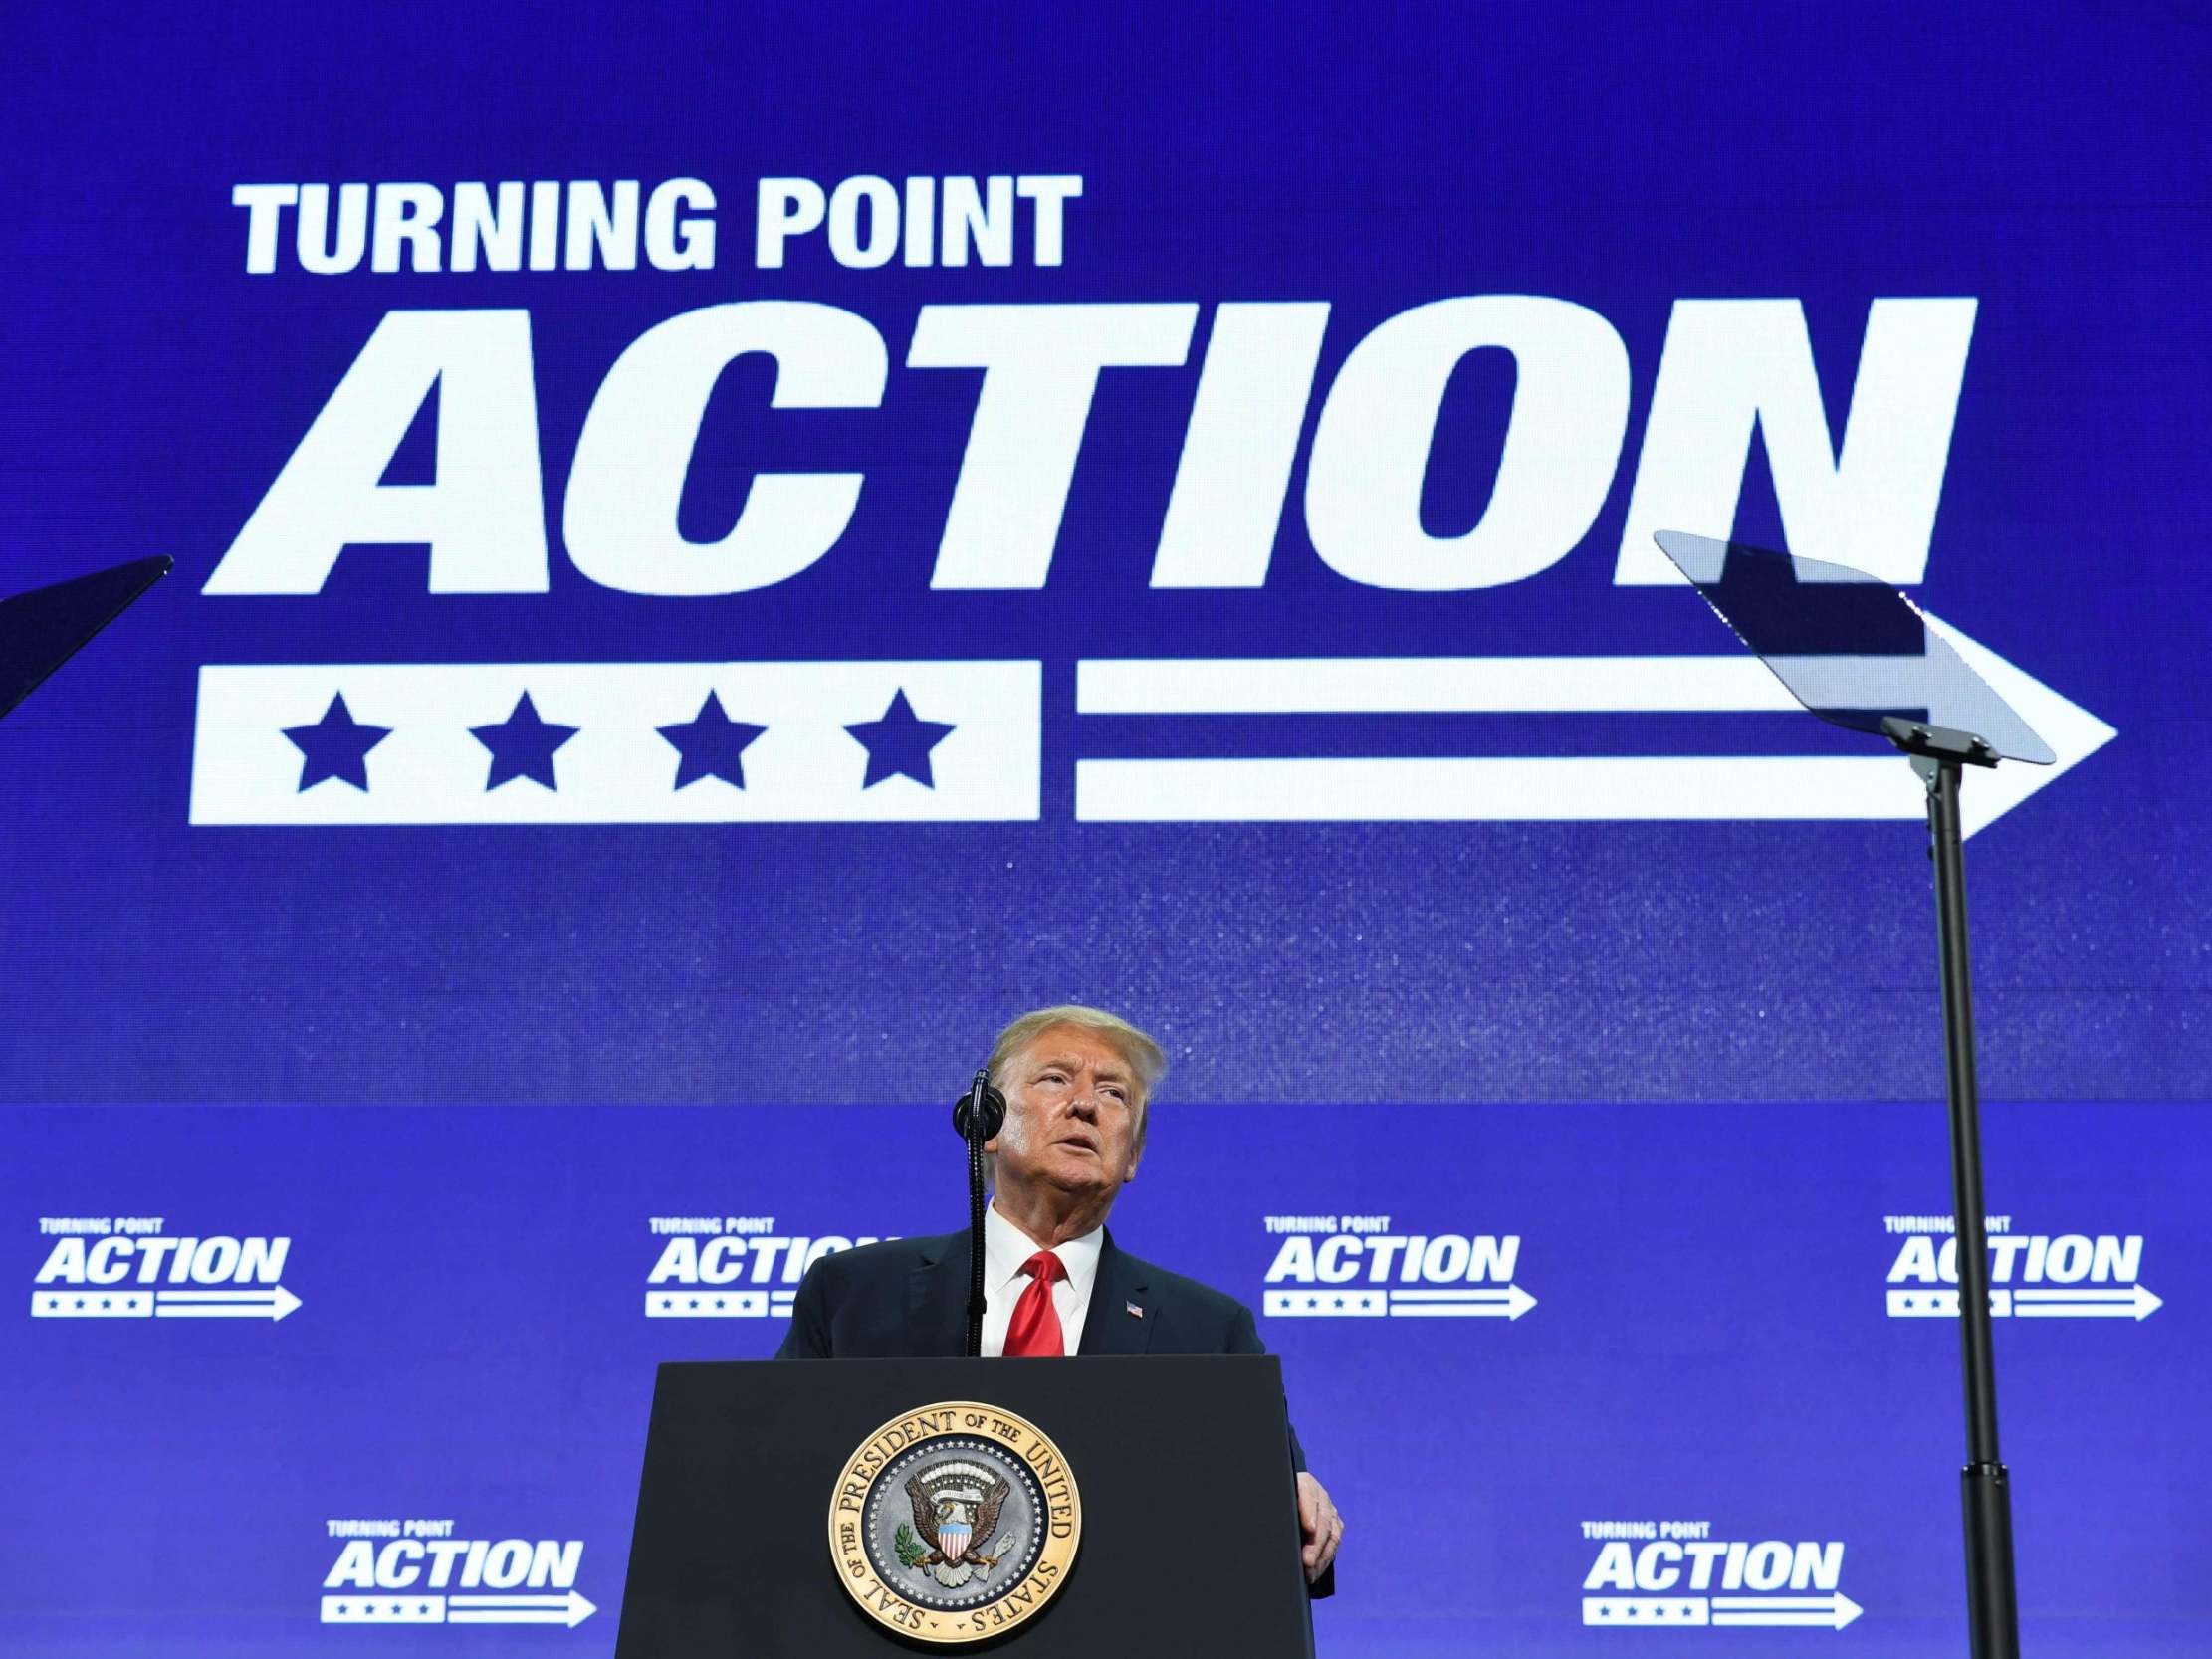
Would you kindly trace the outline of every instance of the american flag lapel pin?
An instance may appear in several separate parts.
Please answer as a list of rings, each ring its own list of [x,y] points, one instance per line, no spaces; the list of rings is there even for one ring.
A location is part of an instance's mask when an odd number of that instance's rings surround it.
[[[1141,1305],[1134,1301],[1126,1301],[1125,1310],[1129,1316],[1140,1320],[1145,1317],[1145,1311]]]

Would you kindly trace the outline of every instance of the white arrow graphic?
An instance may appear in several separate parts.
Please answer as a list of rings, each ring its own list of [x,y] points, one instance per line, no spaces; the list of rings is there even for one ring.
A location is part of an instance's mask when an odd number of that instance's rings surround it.
[[[1865,1609],[1840,1591],[1821,1597],[1763,1596],[1584,1596],[1583,1619],[1584,1626],[1623,1629],[1654,1629],[1709,1626],[1726,1627],[1797,1627],[1841,1629],[1860,1617]]]
[[[466,1594],[378,1595],[325,1594],[321,1599],[321,1623],[457,1623],[561,1624],[572,1628],[596,1611],[595,1604],[572,1589],[564,1594]]]
[[[302,1305],[301,1300],[281,1285],[268,1289],[241,1288],[221,1290],[163,1290],[156,1292],[155,1316],[163,1318],[262,1318],[281,1321]]]
[[[1991,1288],[1991,1317],[2084,1318],[2125,1318],[2140,1321],[2164,1305],[2162,1300],[2142,1284],[2123,1287]],[[1891,1318],[1957,1318],[1960,1294],[1953,1288],[1906,1290],[1892,1288],[1886,1292],[1886,1311]]]
[[[2164,1304],[2144,1286],[2139,1284],[2121,1288],[2075,1288],[2023,1289],[2012,1292],[2013,1314],[2017,1317],[2128,1318],[2140,1321]]]
[[[2116,729],[1975,640],[1926,612],[1922,619],[2052,747],[2057,759],[2048,767],[2005,762],[1992,769],[1976,768],[1972,785],[1960,790],[1962,832],[1969,837],[2059,777],[2116,735]],[[1917,800],[1914,816],[1924,815],[1924,799]]]
[[[596,1611],[595,1605],[572,1589],[562,1595],[456,1594],[447,1597],[447,1623],[563,1624],[572,1628]]]
[[[1840,1591],[1824,1597],[1712,1597],[1711,1602],[1711,1623],[1716,1626],[1804,1626],[1842,1629],[1862,1615],[1864,1608]]]
[[[1093,821],[1326,821],[1920,820],[1926,811],[1924,788],[1900,758],[1871,737],[1866,755],[1082,759],[1076,763],[1076,816]],[[1759,659],[1744,653],[1730,656],[1108,660],[1082,660],[1077,669],[1077,714],[1146,716],[1367,713],[1674,713],[1788,711],[1799,707]],[[1927,621],[2057,752],[2051,767],[2012,762],[1976,774],[1962,794],[1964,831],[1971,836],[2115,736],[2114,728],[1955,629],[1930,616]]]
[[[1443,1290],[1412,1289],[1390,1291],[1390,1311],[1394,1317],[1500,1317],[1516,1321],[1536,1305],[1538,1300],[1515,1283],[1505,1287]]]

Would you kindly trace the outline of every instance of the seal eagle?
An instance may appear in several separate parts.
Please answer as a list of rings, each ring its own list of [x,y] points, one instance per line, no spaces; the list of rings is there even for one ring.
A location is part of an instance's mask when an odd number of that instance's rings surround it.
[[[937,1506],[925,1487],[919,1470],[909,1476],[904,1486],[912,1508],[916,1534],[929,1549],[927,1557],[912,1563],[919,1571],[961,1560],[988,1569],[997,1564],[997,1557],[983,1553],[996,1530],[999,1512],[1010,1491],[1010,1482],[999,1476],[977,1507],[966,1549],[949,1555],[940,1540]]]

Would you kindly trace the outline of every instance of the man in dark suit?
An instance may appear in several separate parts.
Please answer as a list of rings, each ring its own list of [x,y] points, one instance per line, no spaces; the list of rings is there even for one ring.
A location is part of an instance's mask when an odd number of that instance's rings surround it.
[[[986,1217],[986,1356],[1263,1353],[1250,1310],[1226,1295],[1122,1252],[1104,1228],[1105,1216],[1143,1157],[1148,1100],[1166,1069],[1165,1051],[1145,1033],[1103,1010],[1064,1005],[1022,1016],[1000,1034],[987,1066],[1006,1100],[1006,1122],[987,1147],[994,1160],[994,1197]],[[822,1257],[799,1287],[780,1358],[957,1356],[964,1351],[972,1249],[966,1233],[898,1240]],[[1344,1524],[1324,1488],[1308,1471],[1292,1436],[1304,1564],[1315,1595],[1329,1594]]]

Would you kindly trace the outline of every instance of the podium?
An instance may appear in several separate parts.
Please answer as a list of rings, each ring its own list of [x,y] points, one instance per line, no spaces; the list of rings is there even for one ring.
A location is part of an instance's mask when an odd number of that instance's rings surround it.
[[[1279,1362],[1272,1355],[1014,1359],[952,1358],[664,1363],[658,1370],[615,1659],[727,1659],[750,1653],[840,1659],[984,1649],[1080,1659],[1145,1652],[1233,1651],[1245,1659],[1313,1652]],[[1064,1545],[1070,1494],[1076,1535],[1062,1569],[1051,1558]],[[935,1500],[940,1526],[908,1517]],[[1006,1465],[1027,1456],[1036,1485]],[[894,1617],[931,1625],[902,1634]],[[954,1406],[915,1425],[920,1410]]]

